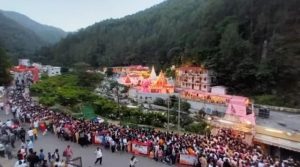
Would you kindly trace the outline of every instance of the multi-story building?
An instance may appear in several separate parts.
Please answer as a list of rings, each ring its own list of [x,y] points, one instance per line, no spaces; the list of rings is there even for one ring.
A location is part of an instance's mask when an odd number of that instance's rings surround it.
[[[202,67],[181,67],[176,69],[176,87],[178,87],[180,89],[189,89],[202,91],[206,92],[210,92],[211,88],[211,72],[208,70]]]
[[[54,76],[61,75],[61,67],[58,67],[50,66],[47,71],[48,76],[51,76],[49,77]]]
[[[124,73],[126,74],[138,72],[139,73],[143,72],[147,72],[148,74],[149,70],[149,67],[138,65],[133,65],[129,66],[123,66],[115,67],[111,67],[113,72],[116,73],[120,74],[124,74]]]

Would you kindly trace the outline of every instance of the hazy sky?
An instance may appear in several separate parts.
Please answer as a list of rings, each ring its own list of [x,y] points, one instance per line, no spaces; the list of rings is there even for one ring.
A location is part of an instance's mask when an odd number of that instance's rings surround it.
[[[132,14],[150,7],[165,0],[0,0],[0,9],[4,10],[13,11],[24,14],[36,21],[40,23],[55,26],[61,28],[66,31],[75,31],[81,28],[86,27],[94,23],[105,19],[112,18],[119,18],[127,15]]]

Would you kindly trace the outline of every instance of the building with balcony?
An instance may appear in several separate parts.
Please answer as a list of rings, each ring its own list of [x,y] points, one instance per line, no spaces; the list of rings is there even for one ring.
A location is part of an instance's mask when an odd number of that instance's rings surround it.
[[[181,67],[176,69],[176,82],[175,84],[177,88],[185,90],[183,89],[186,89],[197,90],[205,92],[210,92],[211,88],[211,72],[208,70],[202,67]]]

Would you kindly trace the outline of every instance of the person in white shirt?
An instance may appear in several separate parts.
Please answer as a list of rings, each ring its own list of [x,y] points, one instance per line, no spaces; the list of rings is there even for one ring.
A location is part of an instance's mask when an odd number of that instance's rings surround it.
[[[28,167],[28,166],[24,160],[19,160],[15,163],[14,167]]]
[[[27,133],[29,137],[32,142],[34,141],[34,134],[32,128],[30,128],[27,132]]]
[[[33,123],[34,128],[37,130],[38,130],[39,122],[38,120],[35,120]]]
[[[133,157],[130,159],[129,167],[135,167],[135,166],[138,161],[135,156],[131,156]]]
[[[56,163],[55,161],[54,166],[61,167],[65,167],[65,163],[64,160],[58,161],[60,160],[56,160]]]
[[[31,149],[33,149],[34,145],[33,147],[33,142],[31,140],[27,140],[27,146],[28,150]]]
[[[11,120],[7,120],[6,125],[9,127],[13,126],[12,125],[12,121]]]
[[[96,159],[95,164],[96,165],[99,160],[100,165],[102,165],[102,155],[103,157],[102,151],[98,146],[96,152],[95,150],[96,155]]]
[[[127,138],[123,138],[123,140],[124,150],[127,151]]]
[[[262,159],[258,164],[258,167],[264,167],[265,165]]]

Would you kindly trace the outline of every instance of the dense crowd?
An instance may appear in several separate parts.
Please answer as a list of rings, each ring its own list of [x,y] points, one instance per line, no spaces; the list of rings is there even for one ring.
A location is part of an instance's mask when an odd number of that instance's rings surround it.
[[[282,162],[280,159],[264,155],[259,146],[253,146],[243,143],[241,136],[234,134],[231,130],[225,129],[220,129],[215,135],[201,135],[187,134],[179,135],[173,132],[169,133],[146,128],[132,128],[104,123],[100,123],[96,121],[90,120],[77,119],[60,112],[55,112],[41,105],[34,103],[31,97],[25,94],[23,88],[12,89],[9,94],[9,103],[16,119],[22,122],[30,123],[31,127],[27,132],[30,142],[34,141],[38,130],[43,134],[52,132],[59,138],[80,144],[83,147],[95,143],[95,136],[103,136],[103,140],[102,144],[113,152],[120,151],[128,151],[130,143],[134,141],[144,143],[148,145],[152,154],[153,159],[171,164],[175,164],[179,162],[180,155],[187,154],[197,156],[197,159],[194,163],[195,166],[208,167],[274,167],[300,166],[291,158]],[[20,137],[25,143],[25,137]]]

